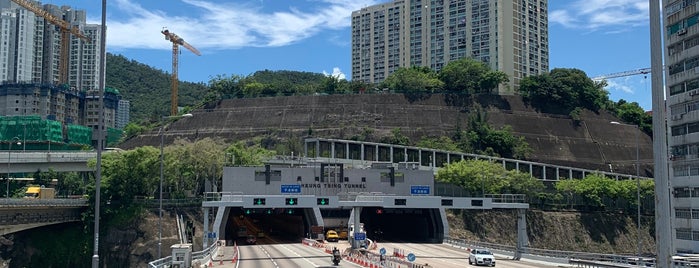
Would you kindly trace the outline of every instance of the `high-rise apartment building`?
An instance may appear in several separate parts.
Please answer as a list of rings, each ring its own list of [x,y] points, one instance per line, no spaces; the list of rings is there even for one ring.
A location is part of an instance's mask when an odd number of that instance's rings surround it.
[[[667,123],[670,130],[668,134],[668,147],[670,151],[669,181],[671,188],[672,224],[674,252],[679,253],[687,252],[694,253],[699,253],[699,182],[697,178],[699,174],[699,16],[698,0],[663,0],[664,35],[666,75],[666,100],[668,111]]]
[[[71,124],[80,124],[97,129],[96,95],[99,84],[99,67],[106,54],[100,49],[101,25],[86,23],[86,11],[73,9],[68,6],[43,5],[42,9],[55,17],[63,20],[73,27],[79,28],[84,36],[91,38],[90,42],[70,34],[68,40],[68,70],[67,85],[58,85],[59,81],[61,54],[61,30],[43,18],[9,0],[0,0],[0,110],[5,116],[20,115],[38,115],[43,118]],[[105,127],[115,127],[118,97],[118,92],[105,92]],[[38,0],[34,5],[40,6]],[[121,113],[129,113],[127,109]]]
[[[379,83],[400,67],[427,66],[437,71],[444,67],[448,62],[464,58],[472,58],[486,63],[492,69],[502,71],[510,77],[510,87],[499,87],[498,93],[507,94],[517,87],[522,78],[529,75],[536,75],[548,71],[549,63],[547,0],[398,0],[386,3],[363,8],[352,13],[352,79],[370,83]]]

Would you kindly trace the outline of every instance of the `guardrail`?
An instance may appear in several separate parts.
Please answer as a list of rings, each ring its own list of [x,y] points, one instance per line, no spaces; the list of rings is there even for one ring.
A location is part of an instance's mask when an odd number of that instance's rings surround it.
[[[214,243],[206,249],[197,252],[193,252],[191,256],[192,261],[199,260],[207,260],[207,263],[211,258],[211,253],[215,251],[218,247],[218,243]],[[169,267],[172,263],[172,256],[168,256],[163,258],[149,262],[148,265],[149,268],[160,268],[165,266]]]
[[[6,198],[4,199],[0,199],[0,208],[27,207],[84,207],[88,206],[88,199],[34,199],[12,198]]]
[[[655,259],[646,257],[638,258],[637,256],[610,254],[553,250],[524,247],[522,256],[527,259],[531,259],[550,262],[561,263],[568,263],[576,267],[595,268],[614,268],[637,267],[655,267]],[[516,246],[502,245],[493,243],[473,241],[468,241],[464,239],[457,239],[445,236],[444,243],[466,248],[487,248],[496,251],[501,251],[501,254],[514,254],[516,250]],[[672,263],[672,267],[699,267],[699,262],[693,262],[675,259]]]

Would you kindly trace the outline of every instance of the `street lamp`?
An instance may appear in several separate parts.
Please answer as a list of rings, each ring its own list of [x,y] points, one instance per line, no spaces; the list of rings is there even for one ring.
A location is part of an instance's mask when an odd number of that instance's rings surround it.
[[[159,128],[158,133],[160,137],[160,171],[159,194],[159,216],[158,225],[159,229],[158,246],[158,259],[162,258],[161,257],[162,247],[162,211],[163,189],[164,167],[164,153],[163,149],[164,145],[164,125]],[[194,116],[190,113],[172,116],[166,116],[162,117],[162,122],[168,119],[175,118],[191,117]]]
[[[101,0],[101,9],[100,43],[99,41],[100,48],[99,77],[98,85],[99,97],[97,131],[97,148],[95,178],[95,195],[93,247],[93,253],[91,267],[94,268],[99,268],[99,239],[100,217],[101,179],[102,175],[101,164],[101,160],[103,144],[104,122],[104,103],[106,58],[106,0]],[[49,139],[49,154],[50,152],[50,137]]]
[[[641,215],[640,192],[640,187],[641,189],[640,183],[639,170],[640,166],[639,153],[639,135],[640,129],[638,125],[628,124],[624,124],[616,121],[612,121],[611,124],[630,126],[636,128],[635,138],[636,156],[636,182],[637,190],[636,194],[637,202],[637,252],[638,262],[640,266],[641,250]]]
[[[6,198],[8,199],[10,198],[9,191],[10,173],[10,169],[11,151],[12,143],[16,142],[17,145],[21,145],[22,143],[18,137],[15,137],[9,142],[8,147],[8,153],[7,172],[6,192]]]

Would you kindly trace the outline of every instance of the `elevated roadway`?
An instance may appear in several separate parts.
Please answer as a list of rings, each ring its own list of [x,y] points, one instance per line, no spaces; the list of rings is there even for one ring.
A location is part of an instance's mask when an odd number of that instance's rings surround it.
[[[513,159],[466,153],[419,147],[349,140],[318,138],[309,138],[304,141],[304,154],[306,158],[314,159],[319,162],[351,164],[349,166],[369,166],[373,163],[380,162],[400,163],[406,165],[414,165],[420,169],[431,169],[435,171],[446,164],[462,160],[479,159],[502,164],[507,170],[518,170],[545,181],[556,181],[566,179],[580,179],[589,174],[596,173],[617,179],[633,179],[634,175],[617,173],[564,166]],[[299,160],[283,157],[277,161],[292,163]],[[640,177],[644,179],[650,178]]]
[[[4,235],[29,229],[49,225],[82,220],[82,213],[88,206],[87,199],[0,199],[0,235]]]
[[[88,166],[88,161],[92,160],[96,160],[97,152],[89,151],[56,151],[46,152],[24,151],[0,151],[0,174],[15,173],[31,173],[39,171],[45,172],[50,169],[57,172],[71,172],[92,171],[95,169]]]

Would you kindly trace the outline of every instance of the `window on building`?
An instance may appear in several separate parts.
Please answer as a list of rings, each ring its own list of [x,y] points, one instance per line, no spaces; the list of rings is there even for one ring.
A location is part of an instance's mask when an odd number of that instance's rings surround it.
[[[686,219],[690,219],[692,215],[691,214],[690,209],[679,209],[679,208],[675,210],[675,217],[678,218]]]

